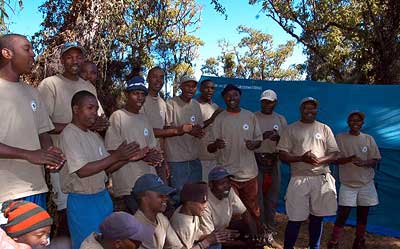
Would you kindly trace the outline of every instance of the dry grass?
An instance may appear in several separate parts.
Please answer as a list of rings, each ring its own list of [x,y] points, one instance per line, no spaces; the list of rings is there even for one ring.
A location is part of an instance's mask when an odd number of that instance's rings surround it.
[[[367,249],[400,249],[400,239],[390,237],[378,236],[380,235],[366,234],[366,243]],[[355,235],[355,229],[352,227],[345,227],[345,229],[342,240],[340,246],[341,249],[351,249]],[[278,235],[275,238],[277,243],[283,247],[283,242],[284,232],[287,220],[286,216],[282,214],[277,214]],[[308,245],[308,224],[305,222],[302,226],[296,245],[295,249],[306,249]],[[321,244],[321,249],[325,249],[331,233],[333,228],[333,223],[325,223],[324,228],[323,236]]]

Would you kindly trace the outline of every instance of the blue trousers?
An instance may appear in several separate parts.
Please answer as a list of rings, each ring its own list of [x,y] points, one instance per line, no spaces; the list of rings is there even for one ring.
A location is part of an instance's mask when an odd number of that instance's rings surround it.
[[[113,206],[112,201],[109,194],[106,189],[96,194],[85,194],[69,193],[67,201],[67,212],[68,224],[70,232],[72,243],[73,249],[79,249],[82,242],[93,232],[99,232],[99,226],[106,217],[110,215],[113,211]]]

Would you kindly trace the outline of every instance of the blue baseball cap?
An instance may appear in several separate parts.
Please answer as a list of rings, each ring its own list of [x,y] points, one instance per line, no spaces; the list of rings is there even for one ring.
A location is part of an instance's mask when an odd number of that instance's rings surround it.
[[[60,53],[62,57],[63,55],[69,50],[74,48],[80,50],[82,54],[85,54],[85,51],[83,47],[80,42],[76,41],[71,41],[73,42],[68,42],[64,43],[62,47],[61,46],[61,51]]]
[[[140,90],[145,92],[145,96],[146,95],[148,94],[148,90],[146,86],[145,87],[145,82],[144,78],[143,78],[139,76],[134,76],[133,78],[127,81],[127,85],[125,89],[126,92],[137,90]]]
[[[152,174],[145,174],[140,177],[139,177],[135,183],[131,193],[135,195],[136,194],[141,193],[147,191],[151,191],[159,193],[165,195],[169,195],[176,191],[174,188],[170,187],[164,183],[162,179],[156,175]]]
[[[226,177],[231,177],[234,175],[229,174],[229,172],[224,168],[220,166],[217,166],[210,171],[208,175],[208,179],[209,181],[213,181],[220,180]]]

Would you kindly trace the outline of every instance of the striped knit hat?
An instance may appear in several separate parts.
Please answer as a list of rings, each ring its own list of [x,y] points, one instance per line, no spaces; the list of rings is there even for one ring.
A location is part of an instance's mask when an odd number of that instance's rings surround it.
[[[49,214],[44,209],[37,205],[31,202],[23,201],[7,201],[3,203],[1,211],[3,212],[5,218],[8,218],[8,222],[4,227],[6,232],[10,237],[14,238],[38,229],[44,227],[52,225],[53,221]]]

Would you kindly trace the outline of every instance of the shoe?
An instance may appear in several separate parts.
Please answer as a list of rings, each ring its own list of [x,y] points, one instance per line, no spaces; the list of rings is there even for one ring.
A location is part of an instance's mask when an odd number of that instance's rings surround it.
[[[335,242],[331,240],[332,241],[329,241],[327,245],[327,249],[339,249],[339,243],[337,241]]]
[[[363,237],[356,237],[354,241],[352,249],[366,249],[365,240],[365,238]]]

